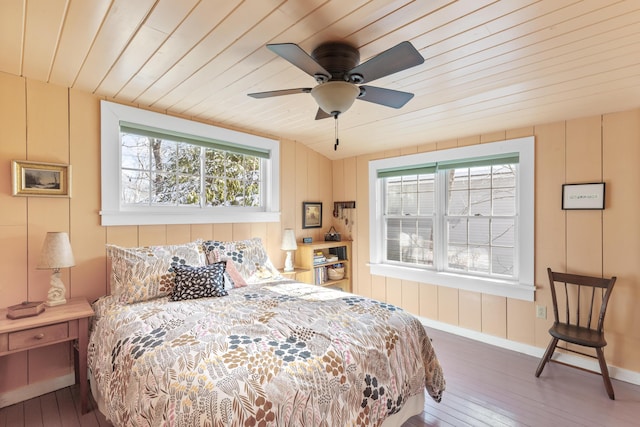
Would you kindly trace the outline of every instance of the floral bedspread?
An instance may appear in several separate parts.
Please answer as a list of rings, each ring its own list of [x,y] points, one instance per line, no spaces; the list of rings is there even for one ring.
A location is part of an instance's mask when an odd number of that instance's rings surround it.
[[[289,281],[280,281],[229,290],[229,296],[176,302],[170,302],[167,297],[134,304],[119,304],[108,296],[95,302],[96,315],[89,345],[89,366],[106,415],[116,426],[243,426],[248,425],[283,426],[315,426],[380,425],[386,417],[397,412],[409,397],[426,391],[439,402],[445,385],[441,368],[423,326],[415,317],[392,305],[335,290]]]

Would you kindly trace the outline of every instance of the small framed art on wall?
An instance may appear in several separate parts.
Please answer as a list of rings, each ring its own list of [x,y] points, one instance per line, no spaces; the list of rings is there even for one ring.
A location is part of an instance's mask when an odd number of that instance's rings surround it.
[[[303,202],[303,224],[302,228],[322,228],[322,202]]]
[[[70,197],[71,193],[70,182],[71,166],[64,164],[23,161],[14,161],[12,163],[12,192],[14,196],[35,196],[58,197]]]
[[[605,182],[599,183],[571,184],[564,184],[562,187],[562,210],[580,210],[591,209],[600,210],[604,209],[605,191]]]

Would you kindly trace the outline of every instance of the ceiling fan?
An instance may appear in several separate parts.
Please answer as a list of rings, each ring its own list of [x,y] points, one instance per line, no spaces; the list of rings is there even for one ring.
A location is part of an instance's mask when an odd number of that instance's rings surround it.
[[[411,93],[371,86],[363,84],[421,64],[425,60],[410,42],[404,41],[360,64],[360,55],[357,49],[345,43],[335,42],[324,43],[315,48],[310,55],[294,43],[266,44],[269,49],[313,77],[318,84],[314,87],[287,89],[247,94],[255,98],[262,98],[301,93],[310,93],[319,105],[316,120],[331,117],[336,118],[350,108],[354,101],[358,99],[394,108],[401,108],[415,95]]]

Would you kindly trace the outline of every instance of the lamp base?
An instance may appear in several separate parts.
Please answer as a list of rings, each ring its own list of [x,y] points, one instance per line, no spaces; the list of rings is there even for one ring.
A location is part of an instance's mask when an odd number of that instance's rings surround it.
[[[60,273],[58,268],[52,272],[50,284],[51,286],[48,292],[48,297],[45,305],[50,307],[65,304],[67,301],[65,297],[66,290],[64,284],[60,278]]]
[[[66,304],[67,301],[64,297],[63,299],[57,300],[47,300],[45,303],[46,306],[50,307],[59,305]]]
[[[287,253],[285,261],[284,271],[286,272],[290,272],[294,271],[294,269],[292,261],[292,256],[291,251],[287,251]]]

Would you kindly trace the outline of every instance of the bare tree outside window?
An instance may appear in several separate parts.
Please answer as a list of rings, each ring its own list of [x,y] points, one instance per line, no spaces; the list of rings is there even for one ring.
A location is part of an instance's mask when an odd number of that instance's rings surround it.
[[[121,133],[122,147],[122,200],[124,204],[155,206],[192,206],[205,207],[228,206],[258,207],[261,203],[261,193],[262,179],[260,158],[209,147],[128,133]]]

